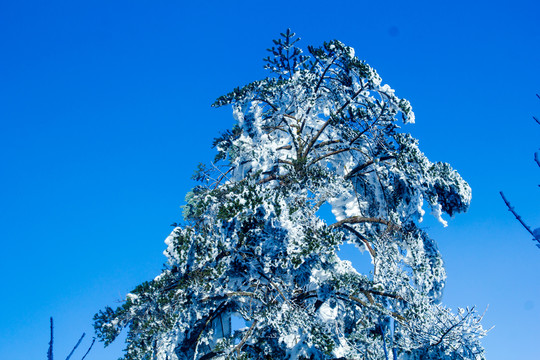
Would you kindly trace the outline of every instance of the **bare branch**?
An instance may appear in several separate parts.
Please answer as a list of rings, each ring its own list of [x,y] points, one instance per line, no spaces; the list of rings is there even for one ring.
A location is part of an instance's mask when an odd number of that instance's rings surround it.
[[[540,236],[536,236],[531,229],[523,220],[521,217],[515,210],[511,205],[504,195],[502,191],[500,191],[500,194],[508,209],[516,218],[528,232],[532,235],[534,240],[538,241],[540,244]]]
[[[84,332],[76,344],[73,348],[70,353],[67,357],[66,360],[69,360],[82,341],[85,336],[85,334]]]
[[[82,360],[84,360],[88,354],[91,350],[95,342],[96,338],[94,337],[90,346],[85,354],[81,359]]]

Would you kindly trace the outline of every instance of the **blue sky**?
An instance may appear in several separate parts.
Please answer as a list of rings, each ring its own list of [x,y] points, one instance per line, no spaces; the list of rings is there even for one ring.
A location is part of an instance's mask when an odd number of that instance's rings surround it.
[[[262,60],[273,38],[290,26],[301,38],[303,47],[336,38],[355,48],[357,55],[372,65],[399,96],[411,100],[417,123],[405,128],[420,140],[420,147],[432,161],[449,161],[473,187],[473,199],[470,211],[451,220],[445,229],[429,218],[424,225],[437,241],[447,266],[448,280],[443,302],[452,308],[476,305],[481,312],[489,305],[484,321],[486,327],[496,326],[484,341],[489,359],[532,359],[539,355],[537,330],[540,319],[540,252],[505,207],[497,192],[502,189],[529,224],[540,227],[540,171],[531,159],[540,145],[540,128],[531,118],[540,115],[540,45],[539,4],[535,1],[378,2],[374,1],[219,2],[129,1],[17,1],[0,3],[0,239],[2,246],[0,253],[0,359],[21,360],[46,358],[49,316],[54,316],[56,325],[55,356],[64,359],[83,331],[88,335],[81,348],[90,345],[93,314],[106,305],[115,306],[134,286],[157,275],[165,261],[163,240],[172,229],[169,224],[180,220],[184,195],[194,185],[190,178],[197,163],[213,160],[212,139],[234,123],[229,109],[211,109],[214,99],[240,85],[265,77]],[[105,349],[98,343],[86,359],[118,359],[123,345],[120,341]]]

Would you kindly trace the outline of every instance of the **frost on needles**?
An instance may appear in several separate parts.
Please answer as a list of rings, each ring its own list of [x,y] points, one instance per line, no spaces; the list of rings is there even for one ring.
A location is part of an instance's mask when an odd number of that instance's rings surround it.
[[[265,61],[270,76],[237,89],[218,99],[213,106],[231,105],[236,124],[214,141],[218,156],[210,166],[201,166],[196,175],[201,184],[187,194],[184,210],[185,226],[176,227],[166,240],[167,267],[153,280],[137,286],[118,309],[107,308],[95,315],[95,327],[100,339],[109,345],[126,326],[128,330],[124,360],[160,359],[485,359],[480,339],[486,334],[474,309],[461,309],[455,314],[440,303],[446,275],[436,243],[419,226],[426,206],[443,223],[442,215],[467,211],[471,197],[470,187],[448,163],[431,163],[419,149],[417,141],[397,124],[415,122],[410,102],[399,98],[369,65],[355,57],[354,50],[335,40],[318,47],[309,47],[307,56],[297,46],[298,37],[288,30],[274,45]],[[336,252],[342,243],[354,243],[359,251],[369,251],[374,269],[368,274],[360,274],[349,261],[341,260]],[[318,209],[328,203],[336,219],[321,219]],[[231,330],[231,316],[245,319],[245,327]]]

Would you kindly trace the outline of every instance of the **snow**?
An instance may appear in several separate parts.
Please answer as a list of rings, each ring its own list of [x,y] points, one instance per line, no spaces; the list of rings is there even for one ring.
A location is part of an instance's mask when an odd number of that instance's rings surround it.
[[[331,301],[332,300],[327,300],[329,301],[324,302],[319,309],[319,316],[322,321],[326,323],[327,322],[332,321],[336,319],[338,315],[338,308],[336,304],[332,304],[335,306],[332,306]]]

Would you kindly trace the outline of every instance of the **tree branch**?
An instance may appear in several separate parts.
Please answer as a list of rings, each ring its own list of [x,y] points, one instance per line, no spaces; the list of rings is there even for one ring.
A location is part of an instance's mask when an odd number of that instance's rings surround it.
[[[232,292],[224,294],[224,296],[212,297],[207,297],[200,299],[202,300],[199,301],[204,302],[212,300],[222,300],[225,298],[229,298],[237,296],[242,297],[242,296],[247,297],[255,297],[256,295],[255,293],[242,291],[235,291],[237,292]]]
[[[330,140],[322,142],[314,146],[314,148],[318,148],[329,145],[338,143],[342,143],[344,141],[343,140],[338,140],[340,139],[336,140]]]
[[[353,228],[345,224],[342,224],[342,227],[353,233],[355,235],[361,240],[368,250],[373,260],[376,256],[376,254],[374,250],[371,246],[368,240],[361,234]]]
[[[307,166],[308,167],[318,162],[319,161],[331,156],[334,155],[338,154],[343,152],[352,150],[352,148],[344,148],[346,149],[342,149],[336,150],[321,156],[311,161]]]
[[[274,111],[275,111],[279,110],[271,103],[267,100],[266,99],[258,98],[257,98],[252,99],[255,100],[263,102],[270,106]]]
[[[379,158],[371,160],[359,165],[354,168],[346,175],[345,174],[345,179],[348,180],[357,173],[376,162],[384,161],[386,160],[395,159],[395,156],[383,156]]]
[[[240,342],[234,349],[237,353],[239,355],[242,348],[251,335],[255,327],[258,322],[258,320],[254,320],[252,324],[245,335]]]
[[[91,350],[95,342],[96,338],[94,337],[90,346],[85,354],[81,359],[82,360],[84,360],[88,354]]]
[[[234,167],[232,167],[224,173],[222,173],[220,177],[216,180],[215,184],[214,189],[216,189],[221,181],[226,177],[226,175],[234,169]]]
[[[375,307],[365,302],[359,298],[351,295],[347,295],[341,294],[339,296],[343,299],[352,300],[358,303],[367,308],[373,309],[377,309],[382,312],[384,308],[383,306],[377,303],[374,303]],[[390,313],[394,318],[402,321],[405,322],[407,321],[406,318],[396,312],[390,312]]]
[[[303,156],[307,158],[307,154],[311,151],[311,149],[325,129],[330,123],[332,119],[332,117],[330,117],[322,126],[316,134],[311,140],[305,150]],[[352,97],[345,102],[345,104],[334,114],[336,115],[340,113],[359,95],[364,89],[363,85],[358,91],[354,93]]]
[[[317,96],[317,93],[327,72],[334,63],[338,57],[339,56],[335,56],[330,63],[325,69],[322,74],[317,84],[316,85],[314,92],[315,96]],[[308,116],[312,108],[311,105],[306,112],[306,116],[303,120],[300,128],[300,132],[302,132],[305,126],[307,119]]]
[[[286,160],[278,159],[278,163],[283,164],[294,166],[294,165],[295,164],[290,161]]]
[[[431,346],[438,346],[443,340],[445,336],[449,333],[455,328],[459,325],[463,323],[466,318],[472,313],[473,308],[472,310],[469,310],[467,314],[461,319],[457,322],[448,328],[442,335],[436,343]]]
[[[378,223],[386,225],[391,228],[398,228],[398,225],[395,224],[387,220],[379,218],[371,217],[354,216],[342,220],[335,223],[329,226],[330,228],[334,228],[342,226],[344,224],[367,223]]]
[[[384,112],[387,105],[387,103],[385,102],[381,110],[381,111],[374,121],[369,125],[362,131],[350,141],[349,145],[351,145],[357,140],[366,132],[372,128],[378,121]]]
[[[280,176],[273,174],[263,179],[259,180],[258,185],[262,184],[275,180],[284,180],[285,178],[285,176]]]
[[[82,341],[85,336],[85,334],[84,332],[74,347],[71,351],[69,355],[67,356],[66,360],[69,360]]]
[[[540,235],[536,236],[529,226],[525,223],[521,217],[514,209],[504,195],[502,191],[500,191],[500,194],[508,209],[516,218],[521,224],[533,237],[533,239],[540,243]]]

